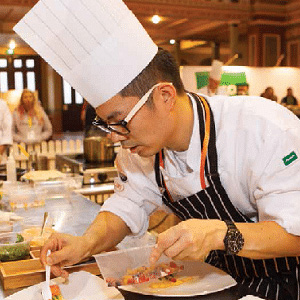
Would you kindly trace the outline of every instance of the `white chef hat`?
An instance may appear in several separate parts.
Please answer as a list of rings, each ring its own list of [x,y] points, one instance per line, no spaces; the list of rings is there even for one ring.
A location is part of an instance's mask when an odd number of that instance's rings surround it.
[[[221,79],[222,73],[222,69],[223,63],[221,61],[217,60],[213,60],[211,68],[211,71],[209,77],[217,81],[220,81]]]
[[[130,83],[149,63],[157,52],[157,47],[134,15],[127,7],[122,0],[40,0],[13,29],[74,88],[93,106],[97,107],[115,95]]]

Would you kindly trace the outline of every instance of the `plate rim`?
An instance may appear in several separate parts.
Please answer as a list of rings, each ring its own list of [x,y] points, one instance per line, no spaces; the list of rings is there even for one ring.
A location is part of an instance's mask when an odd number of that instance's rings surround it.
[[[208,264],[211,270],[211,273],[213,273],[221,278],[222,278],[222,283],[226,277],[228,281],[228,283],[227,284],[213,290],[206,291],[208,290],[203,291],[203,290],[196,293],[184,294],[173,294],[175,293],[163,294],[159,292],[161,291],[153,292],[149,292],[142,290],[135,289],[138,285],[129,285],[119,286],[118,289],[128,292],[150,296],[167,297],[192,297],[206,295],[222,291],[230,288],[236,285],[237,283],[235,279],[230,275],[222,270],[209,264]],[[163,290],[167,292],[168,288]],[[199,278],[200,281],[203,278]]]

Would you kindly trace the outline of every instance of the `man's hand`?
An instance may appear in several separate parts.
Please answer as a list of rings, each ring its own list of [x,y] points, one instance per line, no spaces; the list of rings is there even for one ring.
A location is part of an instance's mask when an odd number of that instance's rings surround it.
[[[51,272],[56,276],[68,277],[68,272],[62,269],[66,266],[72,265],[81,261],[89,256],[87,248],[87,242],[85,237],[71,236],[73,235],[58,233],[54,233],[46,242],[41,251],[41,256],[40,258],[43,265],[47,264],[51,266]],[[46,254],[49,249],[51,250],[51,255],[46,258]]]
[[[211,250],[224,250],[223,240],[227,230],[225,223],[219,220],[210,220],[190,219],[186,221],[183,221],[177,225],[172,227],[159,235],[157,241],[157,246],[150,255],[150,263],[155,263],[163,253],[170,258],[177,260],[205,260]]]

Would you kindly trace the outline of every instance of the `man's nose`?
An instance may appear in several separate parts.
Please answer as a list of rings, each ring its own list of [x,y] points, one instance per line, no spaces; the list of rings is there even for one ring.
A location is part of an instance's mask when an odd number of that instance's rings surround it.
[[[126,140],[127,138],[126,136],[122,135],[119,134],[115,132],[110,132],[112,133],[108,133],[107,136],[108,138],[112,140],[113,143],[115,143]]]

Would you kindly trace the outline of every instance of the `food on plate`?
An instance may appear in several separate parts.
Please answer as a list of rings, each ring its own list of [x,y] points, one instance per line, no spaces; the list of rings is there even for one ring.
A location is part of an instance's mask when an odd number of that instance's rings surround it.
[[[154,289],[163,289],[171,287],[178,286],[184,283],[194,280],[197,276],[178,276],[170,275],[158,279],[157,281],[150,283],[149,284],[149,288]]]
[[[29,255],[30,247],[28,242],[24,241],[24,239],[22,235],[13,233],[5,233],[0,235],[0,261],[4,262],[6,261],[10,261],[22,259]]]
[[[58,285],[50,285],[50,289],[52,294],[52,300],[65,300],[62,295],[61,292],[61,291]]]
[[[132,284],[148,282],[149,281],[156,278],[169,275],[183,270],[183,265],[178,265],[172,261],[168,263],[161,263],[157,265],[148,267],[144,266],[139,267],[134,269],[128,269],[125,275],[121,279],[111,278],[113,277],[106,278],[106,282],[107,282],[109,286],[116,286]]]

